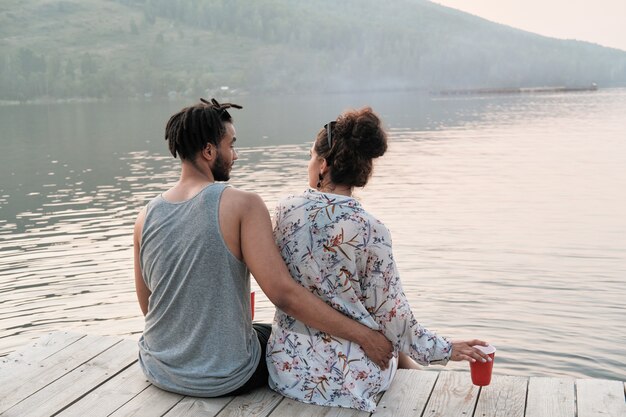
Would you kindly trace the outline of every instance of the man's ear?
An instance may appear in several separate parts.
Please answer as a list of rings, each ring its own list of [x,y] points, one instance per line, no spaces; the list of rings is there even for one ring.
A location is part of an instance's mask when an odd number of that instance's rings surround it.
[[[201,152],[203,157],[208,160],[212,160],[215,156],[217,151],[215,147],[212,143],[208,143],[205,147]]]

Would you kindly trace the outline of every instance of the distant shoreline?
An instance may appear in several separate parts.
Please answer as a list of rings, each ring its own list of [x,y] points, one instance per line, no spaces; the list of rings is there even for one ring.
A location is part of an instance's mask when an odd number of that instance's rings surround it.
[[[439,95],[473,95],[508,94],[525,94],[542,93],[567,92],[598,91],[598,86],[594,83],[588,86],[571,87],[563,86],[526,87],[514,88],[491,88],[469,89],[460,89],[442,90],[431,94]]]
[[[580,92],[598,91],[599,87],[595,84],[587,86],[576,86],[572,87],[564,86],[527,87],[509,88],[480,88],[458,89],[431,90],[421,87],[387,88],[383,89],[375,89],[323,91],[315,93],[324,95],[343,94],[402,93],[416,93],[434,96],[462,96],[485,95],[526,94]],[[176,96],[175,98],[166,96],[152,97],[103,97],[99,98],[91,97],[58,98],[47,96],[25,100],[16,100],[0,99],[0,106],[39,105],[69,104],[80,103],[103,103],[116,101],[131,102],[142,102],[166,100],[173,101],[192,99],[196,96]],[[284,93],[275,92],[275,96],[288,95],[298,95],[302,92]],[[259,92],[247,92],[236,96],[262,94]],[[601,89],[625,88],[626,86],[612,86]],[[232,94],[226,94],[227,97],[232,97]]]

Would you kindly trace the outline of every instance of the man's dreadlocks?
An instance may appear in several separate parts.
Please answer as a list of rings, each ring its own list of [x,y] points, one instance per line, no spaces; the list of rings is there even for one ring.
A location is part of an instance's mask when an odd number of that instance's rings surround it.
[[[169,149],[173,156],[184,160],[191,159],[209,143],[219,146],[219,142],[226,132],[224,123],[232,123],[232,118],[227,109],[232,108],[239,109],[243,106],[231,103],[219,103],[213,98],[210,102],[202,98],[200,103],[183,109],[170,118],[165,128],[165,139],[168,143]]]

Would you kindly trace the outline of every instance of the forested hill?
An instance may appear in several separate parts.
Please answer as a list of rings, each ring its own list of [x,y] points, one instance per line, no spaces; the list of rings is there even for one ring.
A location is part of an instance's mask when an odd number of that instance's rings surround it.
[[[39,97],[126,97],[186,93],[195,96],[224,85],[240,91],[272,92],[351,91],[397,89],[434,90],[458,88],[561,86],[585,86],[595,82],[601,87],[626,85],[626,52],[584,42],[555,40],[501,25],[423,0],[341,0],[294,1],[290,0],[1,0],[0,5],[0,100],[22,100]]]

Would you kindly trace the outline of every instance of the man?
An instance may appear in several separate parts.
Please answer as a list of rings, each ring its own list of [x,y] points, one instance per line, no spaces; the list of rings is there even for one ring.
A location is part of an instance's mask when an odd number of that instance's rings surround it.
[[[265,294],[281,310],[310,326],[332,335],[353,341],[361,346],[369,357],[384,368],[392,356],[392,345],[382,334],[351,320],[326,304],[292,279],[274,243],[268,211],[259,195],[233,188],[215,181],[228,181],[237,153],[234,147],[236,134],[228,108],[242,108],[234,104],[203,101],[199,104],[183,109],[168,120],[165,136],[172,156],[181,158],[181,178],[173,187],[151,201],[139,214],[134,231],[135,282],[140,307],[145,316],[145,328],[139,342],[139,362],[146,376],[153,384],[166,390],[186,395],[210,397],[242,393],[267,383],[268,374],[265,359],[265,349],[271,330],[268,324],[251,324],[249,270]]]

